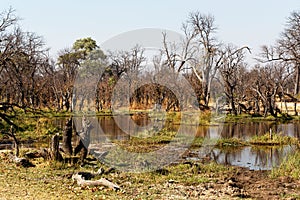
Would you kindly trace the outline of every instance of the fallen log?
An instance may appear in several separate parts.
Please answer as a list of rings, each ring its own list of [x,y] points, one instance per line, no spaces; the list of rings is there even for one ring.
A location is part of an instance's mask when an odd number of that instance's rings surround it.
[[[28,152],[24,153],[24,157],[30,159],[41,158],[41,157],[45,159],[43,160],[46,160],[50,158],[51,156],[50,150],[45,148],[41,148],[40,150],[36,149],[33,149]]]
[[[28,159],[27,158],[14,156],[13,159],[12,159],[15,164],[16,162],[16,165],[21,166],[26,168],[31,167],[35,167],[35,165]]]
[[[102,178],[98,180],[85,180],[82,176],[77,173],[72,176],[73,181],[74,180],[78,182],[77,183],[78,185],[83,187],[88,186],[105,186],[112,189],[117,190],[121,189],[120,188],[119,186],[111,182],[104,178]]]

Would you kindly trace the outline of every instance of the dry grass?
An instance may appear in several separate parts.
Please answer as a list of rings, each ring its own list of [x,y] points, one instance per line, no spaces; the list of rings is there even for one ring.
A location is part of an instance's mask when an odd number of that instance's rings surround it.
[[[167,167],[163,169],[152,172],[142,173],[113,172],[103,176],[109,180],[117,184],[121,187],[121,191],[114,191],[104,187],[79,187],[72,181],[71,176],[74,172],[83,171],[92,171],[104,166],[99,163],[95,166],[87,165],[83,168],[79,166],[68,166],[67,164],[55,163],[51,163],[42,159],[38,159],[32,160],[37,167],[27,168],[20,167],[9,161],[7,153],[0,153],[0,194],[2,199],[80,199],[149,199],[150,197],[154,199],[165,199],[179,192],[174,188],[168,186],[173,183],[181,189],[181,197],[188,197],[188,193],[184,194],[185,187],[196,186],[200,184],[204,184],[215,181],[226,174],[232,172],[232,168],[219,165],[214,163],[202,164],[179,164]]]

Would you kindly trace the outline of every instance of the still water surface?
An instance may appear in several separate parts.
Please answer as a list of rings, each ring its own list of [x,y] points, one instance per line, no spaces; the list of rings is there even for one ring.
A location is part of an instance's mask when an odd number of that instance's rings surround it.
[[[293,123],[279,124],[272,122],[245,122],[241,123],[237,122],[233,123],[226,123],[218,125],[210,126],[178,125],[171,122],[159,121],[152,122],[150,118],[144,117],[133,118],[133,116],[124,116],[120,117],[116,120],[110,116],[99,116],[98,118],[89,118],[92,121],[93,127],[91,134],[91,143],[103,142],[103,140],[126,140],[133,136],[137,136],[136,133],[143,131],[154,132],[164,127],[172,131],[177,131],[180,127],[189,134],[194,134],[198,137],[215,138],[226,138],[235,137],[247,140],[256,135],[263,135],[271,129],[278,133],[299,138],[300,136],[300,123]],[[206,156],[207,156],[221,164],[245,167],[255,170],[267,170],[277,166],[290,154],[295,150],[292,146],[286,146],[278,148],[270,147],[254,147],[248,146],[246,147],[237,147],[218,149],[220,148],[212,148]],[[191,155],[193,155],[184,159],[197,160],[201,160],[204,155],[200,153],[201,149],[190,149]],[[64,118],[57,118],[52,122],[63,129],[66,119]]]

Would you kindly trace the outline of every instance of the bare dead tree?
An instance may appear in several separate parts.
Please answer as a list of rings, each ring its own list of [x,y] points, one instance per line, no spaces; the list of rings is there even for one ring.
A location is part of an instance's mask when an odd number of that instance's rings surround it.
[[[194,36],[193,32],[189,31],[187,26],[184,23],[183,28],[183,30],[185,34],[185,37],[180,40],[182,41],[174,41],[170,42],[167,37],[168,37],[166,33],[162,33],[163,39],[163,48],[161,49],[160,62],[162,63],[157,63],[158,60],[156,60],[156,65],[158,64],[162,67],[166,67],[170,69],[174,73],[180,73],[189,68],[190,67],[186,65],[189,60],[193,59],[194,54],[196,51],[192,45]]]
[[[39,95],[45,84],[42,80],[43,73],[43,69],[49,67],[49,63],[48,50],[45,46],[42,37],[30,32],[25,32],[15,24],[17,20],[13,14],[13,10],[9,10],[6,16],[2,20],[2,26],[0,34],[0,65],[1,71],[0,84],[3,86],[0,94],[2,98],[6,100],[6,102],[13,102],[19,104],[25,108],[26,107],[36,108],[40,104],[41,100]]]
[[[294,11],[287,20],[285,29],[281,34],[281,36],[275,45],[269,47],[265,46],[262,47],[262,51],[261,56],[258,60],[264,63],[267,62],[283,62],[286,67],[292,65],[294,70],[294,89],[293,94],[296,100],[294,104],[294,109],[295,115],[298,115],[297,108],[297,100],[298,102],[297,95],[299,94],[300,80],[300,22],[300,11]]]
[[[216,30],[215,21],[214,17],[210,15],[203,15],[198,12],[190,13],[189,19],[186,25],[192,32],[191,36],[193,37],[194,43],[194,48],[198,49],[197,58],[193,60],[195,64],[191,65],[194,73],[201,83],[202,85],[202,99],[205,106],[208,106],[211,94],[211,86],[212,82],[216,75],[218,69],[220,68],[222,59],[224,55],[222,51],[220,51],[220,44],[217,40],[214,35]]]
[[[2,35],[4,31],[5,32],[7,28],[14,26],[19,20],[19,18],[15,15],[15,11],[14,9],[10,7],[7,11],[2,11],[4,12],[0,13],[0,32]]]
[[[63,134],[63,140],[62,147],[64,151],[67,155],[71,156],[73,152],[72,145],[73,126],[73,120],[71,116],[66,122]]]
[[[108,56],[111,63],[109,69],[112,74],[110,81],[116,83],[119,79],[123,78],[124,84],[124,89],[121,93],[117,94],[119,96],[115,98],[118,99],[121,105],[124,101],[124,97],[130,99],[131,106],[140,101],[140,96],[137,91],[134,96],[129,97],[128,95],[131,93],[133,94],[136,91],[133,91],[135,88],[139,79],[140,73],[143,68],[143,62],[147,60],[144,55],[144,49],[137,45],[128,51],[122,51],[110,52]]]
[[[266,116],[269,112],[272,116],[277,117],[277,112],[281,112],[275,103],[276,103],[276,99],[277,95],[282,91],[280,91],[281,87],[279,86],[284,85],[284,84],[288,79],[286,78],[290,75],[286,72],[286,70],[285,66],[278,64],[280,63],[274,63],[263,66],[256,66],[256,68],[252,70],[250,75],[252,78],[252,90],[256,92],[259,97],[261,102],[262,102],[264,109],[264,116]]]
[[[128,51],[123,51],[109,52],[109,53],[108,57],[111,62],[110,68],[114,74],[116,74],[119,79],[124,73],[138,73],[142,68],[142,64],[145,60],[144,53],[144,49],[137,45],[130,50]]]
[[[250,53],[250,49],[247,47],[238,48],[231,45],[227,45],[223,51],[223,56],[224,54],[222,61],[220,69],[219,67],[220,74],[222,78],[222,83],[224,87],[224,91],[228,101],[231,107],[233,114],[235,115],[239,114],[237,113],[236,104],[238,103],[236,98],[238,95],[237,87],[240,82],[239,81],[242,75],[244,66],[244,62],[245,54],[244,50],[247,49]]]

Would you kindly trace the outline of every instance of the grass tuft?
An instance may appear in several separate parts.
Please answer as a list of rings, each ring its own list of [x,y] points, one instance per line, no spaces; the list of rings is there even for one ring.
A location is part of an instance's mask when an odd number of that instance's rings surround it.
[[[296,179],[299,179],[300,175],[300,152],[298,151],[297,151],[293,154],[288,155],[286,159],[282,162],[280,166],[276,168],[273,168],[270,174],[270,175],[272,178],[283,177],[292,177]]]
[[[298,144],[299,142],[297,138],[288,136],[285,136],[281,133],[267,133],[261,136],[256,136],[252,137],[249,143],[253,145],[271,145],[269,146],[280,145],[278,146],[287,145]]]

